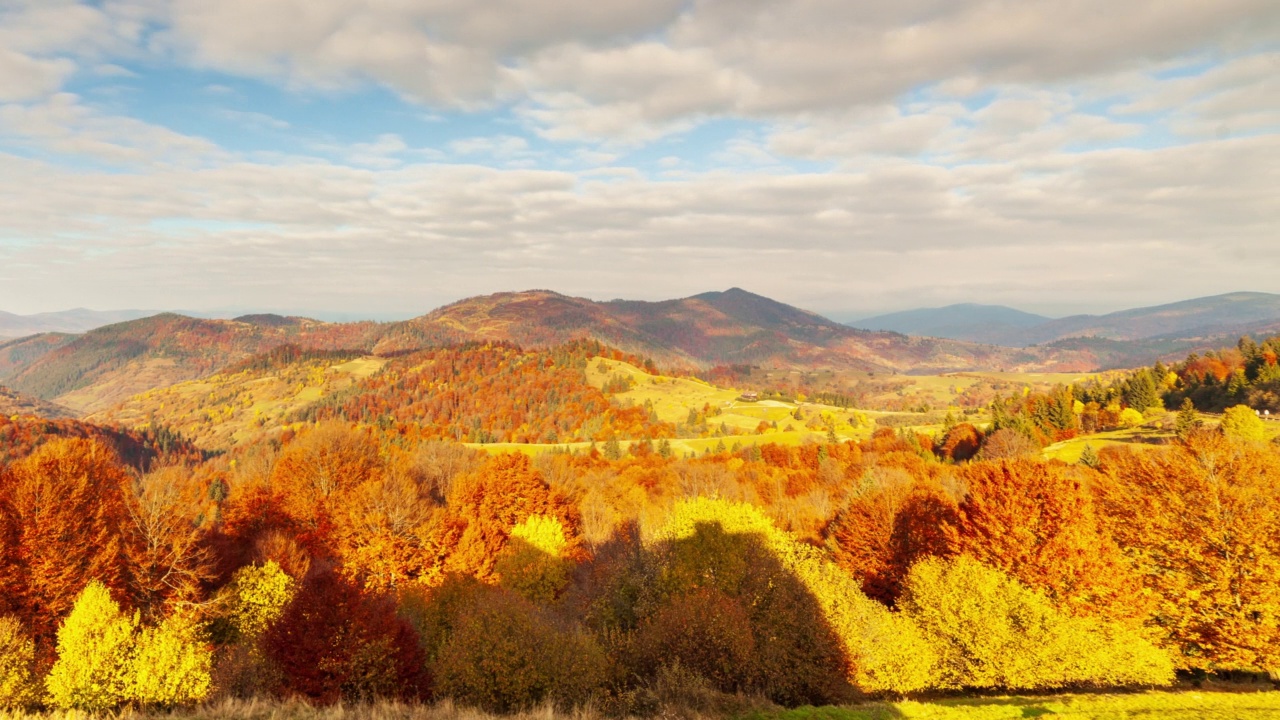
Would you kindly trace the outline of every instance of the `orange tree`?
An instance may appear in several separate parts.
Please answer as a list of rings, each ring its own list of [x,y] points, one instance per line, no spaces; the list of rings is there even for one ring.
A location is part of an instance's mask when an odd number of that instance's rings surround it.
[[[77,596],[91,580],[98,580],[119,597],[127,597],[131,578],[126,565],[126,549],[134,540],[126,510],[126,492],[130,477],[111,450],[94,440],[54,439],[10,467],[0,478],[0,602],[21,616],[41,646],[49,646],[60,618],[71,610]]]
[[[1075,614],[1132,617],[1144,614],[1136,577],[1105,524],[1100,521],[1090,484],[1096,475],[1087,469],[1033,459],[973,463],[960,469],[959,478],[967,489],[966,498],[958,504],[953,532],[953,548],[992,567],[999,568],[1027,585],[1044,590],[1049,596]]]
[[[1191,432],[1186,441],[1159,452],[1103,451],[1103,467],[1111,481],[1101,485],[1101,504],[1107,522],[1136,565],[1145,585],[1157,598],[1153,621],[1181,651],[1180,664],[1190,668],[1242,668],[1274,670],[1280,667],[1280,457],[1274,449],[1233,442],[1216,431]]]

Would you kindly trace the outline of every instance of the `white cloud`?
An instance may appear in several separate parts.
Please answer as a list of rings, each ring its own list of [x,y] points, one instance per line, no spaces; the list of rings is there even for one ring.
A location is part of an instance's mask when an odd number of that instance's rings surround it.
[[[129,117],[103,114],[82,103],[78,96],[68,93],[58,93],[38,103],[25,105],[0,105],[0,138],[6,138],[19,145],[35,146],[77,159],[89,159],[123,164],[169,162],[200,164],[223,154],[217,146],[204,139],[181,134],[160,126],[147,123]]]
[[[1280,253],[1269,253],[1280,218],[1273,191],[1280,183],[1280,137],[1262,136],[1155,150],[1112,150],[1065,154],[1043,151],[1030,168],[1024,159],[942,167],[886,156],[855,169],[814,173],[752,171],[690,173],[657,182],[624,167],[598,174],[411,162],[400,138],[379,137],[364,148],[376,157],[403,157],[399,164],[342,164],[299,158],[268,165],[224,155],[206,155],[204,164],[172,163],[103,174],[0,154],[0,237],[40,239],[38,243],[0,243],[0,306],[20,310],[40,297],[65,305],[94,292],[123,305],[164,307],[180,297],[191,306],[269,305],[286,296],[303,305],[389,311],[424,310],[447,299],[485,291],[540,286],[602,297],[665,297],[735,284],[819,309],[990,296],[1023,305],[1051,296],[1104,305],[1167,293],[1172,277],[1185,295],[1265,286],[1280,268]],[[109,120],[71,114],[70,137],[47,138],[49,143],[88,143]],[[471,147],[477,153],[502,144],[501,138],[483,138]],[[154,224],[175,220],[185,227],[178,235]]]
[[[43,60],[33,58],[13,51],[0,46],[0,102],[26,101],[42,97],[56,91],[62,84],[64,80],[75,68],[74,63],[66,59]]]
[[[616,4],[597,0],[277,0],[115,0],[94,5],[32,0],[0,9],[0,310],[51,309],[23,303],[173,306],[273,305],[290,296],[295,306],[418,309],[474,292],[541,286],[602,297],[666,297],[737,284],[818,309],[982,299],[1026,305],[1049,294],[1104,306],[1167,292],[1175,278],[1180,296],[1270,285],[1280,268],[1274,228],[1280,227],[1280,91],[1277,53],[1257,48],[1280,37],[1280,6],[1269,0],[1076,0],[897,0],[664,0]],[[199,76],[207,95],[237,99],[221,116],[263,131],[291,131],[313,157],[245,154],[122,113],[123,100],[94,105],[62,89],[78,67],[111,71],[117,61],[147,74],[148,62],[178,63],[326,94],[311,101],[341,103],[344,89],[376,83],[411,101],[385,131],[368,115],[361,143],[338,142],[297,113],[284,120],[254,111],[235,78]],[[415,117],[456,138],[453,109],[493,106],[501,132],[420,148],[402,118]],[[652,146],[657,177],[618,164],[637,146],[694,129],[711,118],[742,121]],[[535,138],[577,143],[557,154]]]

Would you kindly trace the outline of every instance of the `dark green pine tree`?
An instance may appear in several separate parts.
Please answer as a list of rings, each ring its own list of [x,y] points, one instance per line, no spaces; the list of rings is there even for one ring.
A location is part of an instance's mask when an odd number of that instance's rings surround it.
[[[1184,439],[1196,428],[1202,424],[1191,398],[1184,398],[1183,402],[1176,417],[1175,424],[1175,430],[1178,437]]]
[[[1135,373],[1126,384],[1123,395],[1124,402],[1127,406],[1143,413],[1148,409],[1158,404],[1159,398],[1155,382],[1150,371],[1145,368]]]
[[[1093,449],[1092,445],[1086,444],[1080,456],[1079,463],[1091,468],[1097,468],[1100,462],[1097,452]]]

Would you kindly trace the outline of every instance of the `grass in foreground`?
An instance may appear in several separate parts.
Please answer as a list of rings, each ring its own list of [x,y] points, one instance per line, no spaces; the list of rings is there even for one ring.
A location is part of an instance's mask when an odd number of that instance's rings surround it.
[[[804,707],[793,709],[758,710],[739,716],[738,720],[993,720],[1009,718],[1070,718],[1074,720],[1164,719],[1177,720],[1280,720],[1280,691],[1250,692],[1152,691],[1139,693],[1087,694],[953,698],[924,701],[876,702],[837,707]],[[572,712],[559,712],[547,706],[507,716],[496,716],[481,710],[459,707],[448,701],[427,705],[406,705],[395,703],[318,707],[295,702],[255,699],[226,701],[169,712],[123,711],[116,716],[123,719],[166,718],[170,720],[421,720],[492,720],[499,717],[511,720],[605,720],[605,716],[589,708]],[[91,716],[76,712],[26,713],[0,710],[0,720],[77,720]],[[664,707],[656,717],[667,719],[696,720],[721,716],[682,708]]]
[[[1280,719],[1280,691],[1241,693],[1184,691],[1113,694],[1075,694],[1034,697],[1022,696],[944,699],[925,702],[909,701],[864,704],[845,707],[802,708],[749,714],[744,720],[887,720],[913,718],[933,720],[993,720],[1007,718],[1070,718],[1080,720],[1108,720],[1124,718],[1157,718],[1175,720]]]

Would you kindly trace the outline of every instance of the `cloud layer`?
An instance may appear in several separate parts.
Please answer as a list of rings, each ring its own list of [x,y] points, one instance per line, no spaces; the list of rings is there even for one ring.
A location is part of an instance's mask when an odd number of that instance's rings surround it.
[[[968,300],[1001,302],[1049,312],[1101,310],[1239,289],[1273,290],[1280,265],[1280,4],[1260,1],[992,2],[770,0],[616,3],[558,0],[467,3],[456,0],[138,0],[89,3],[0,2],[0,308],[21,313],[70,307],[248,307],[414,314],[467,294],[541,286],[598,297],[667,297],[737,285],[837,315]],[[203,86],[216,110],[162,101],[175,83]],[[240,127],[257,145],[206,132],[214,120]],[[321,127],[315,108],[339,119]],[[304,109],[277,116],[292,101]]]

